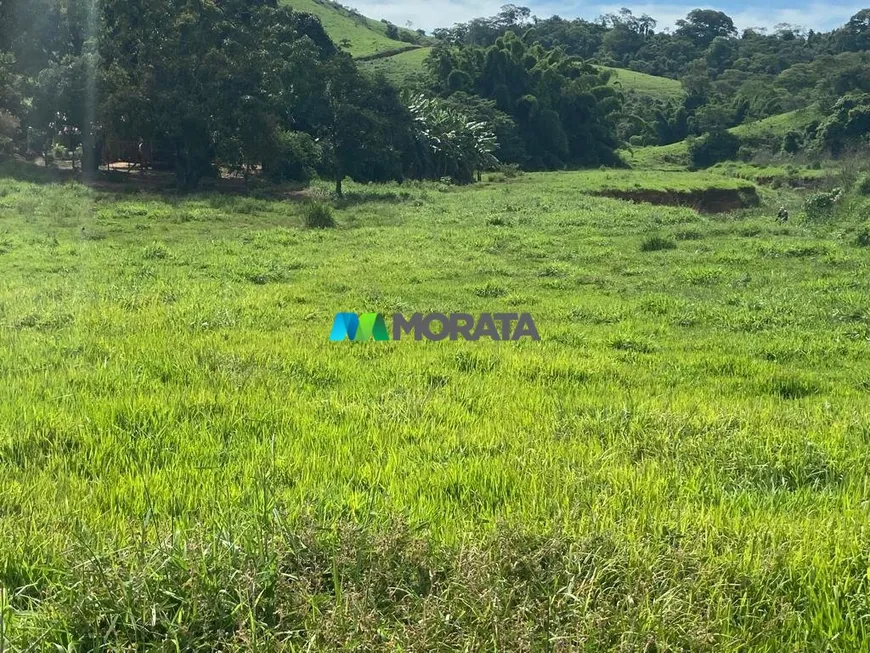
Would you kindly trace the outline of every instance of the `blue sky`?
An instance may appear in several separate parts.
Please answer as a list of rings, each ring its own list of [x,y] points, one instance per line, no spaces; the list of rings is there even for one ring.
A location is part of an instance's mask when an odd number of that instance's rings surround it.
[[[806,4],[776,0],[770,0],[762,5],[725,0],[709,5],[675,1],[658,3],[646,1],[639,3],[626,2],[620,3],[583,3],[566,0],[562,2],[552,0],[528,1],[515,0],[514,4],[530,7],[536,16],[545,17],[557,14],[565,18],[581,17],[592,20],[605,13],[616,11],[623,6],[628,6],[636,14],[647,13],[658,21],[660,29],[671,26],[692,9],[699,7],[719,9],[732,17],[739,29],[750,27],[771,27],[785,22],[811,29],[827,31],[844,23],[861,8],[870,6],[870,0],[865,0],[865,4],[845,2],[820,2],[813,0]],[[414,27],[429,30],[477,17],[494,15],[507,0],[426,0],[422,2],[409,2],[405,0],[343,0],[342,4],[356,8],[365,15],[378,19],[385,18],[399,25],[404,25],[410,20]]]

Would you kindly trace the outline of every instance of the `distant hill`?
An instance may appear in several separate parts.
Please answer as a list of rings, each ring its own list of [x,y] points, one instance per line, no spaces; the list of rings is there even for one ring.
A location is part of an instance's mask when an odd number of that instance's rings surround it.
[[[339,46],[345,39],[350,44],[345,49],[354,57],[361,60],[366,70],[383,73],[396,84],[401,85],[419,75],[423,69],[423,62],[431,50],[432,40],[405,28],[398,28],[403,40],[390,39],[387,35],[387,26],[384,22],[363,16],[354,10],[328,0],[281,0],[297,11],[313,14],[319,18],[330,38]],[[625,90],[663,100],[682,96],[683,91],[679,81],[623,69],[611,68],[616,74],[610,82]]]
[[[423,47],[389,56],[373,59],[363,62],[364,69],[374,73],[382,73],[396,85],[401,86],[419,76],[424,71],[424,61],[431,51],[432,47]]]
[[[681,82],[673,79],[651,75],[626,69],[614,68],[599,66],[615,73],[611,80],[611,84],[618,85],[623,91],[630,91],[662,100],[681,98],[684,94]]]
[[[661,100],[681,98],[685,93],[679,81],[624,69],[612,68],[600,66],[599,68],[607,68],[615,73],[610,82],[624,91],[631,92]],[[364,62],[366,69],[384,73],[387,77],[400,86],[422,72],[424,60],[431,51],[431,47],[425,47]]]
[[[282,3],[297,11],[311,14],[318,17],[330,38],[340,47],[345,40],[350,44],[343,48],[355,58],[366,58],[372,56],[416,48],[430,41],[411,30],[399,27],[400,40],[387,37],[387,24],[381,21],[368,18],[355,11],[328,0],[282,0]]]
[[[806,108],[772,116],[755,122],[739,125],[729,130],[744,142],[750,144],[764,141],[773,138],[782,138],[790,130],[801,131],[820,117],[818,108],[814,105]],[[632,152],[625,152],[624,159],[633,167],[643,169],[676,170],[685,169],[688,165],[688,145],[686,140],[663,146],[653,146],[637,148]]]

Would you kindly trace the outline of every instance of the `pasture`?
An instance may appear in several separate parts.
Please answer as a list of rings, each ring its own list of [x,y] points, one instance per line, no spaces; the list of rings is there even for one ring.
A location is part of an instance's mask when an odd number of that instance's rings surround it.
[[[769,206],[707,217],[687,208],[634,204],[588,194],[608,185],[693,188],[698,184],[736,188],[745,183],[713,174],[667,178],[650,173],[530,173],[462,188],[437,183],[348,187],[348,197],[335,203],[336,229],[303,229],[304,201],[205,194],[183,197],[99,191],[81,185],[0,179],[0,650],[310,650],[861,651],[870,646],[870,542],[867,525],[870,478],[870,252],[860,237],[866,200],[829,222],[776,224]],[[543,342],[329,343],[328,334],[336,312],[531,312]],[[310,196],[332,202],[317,186]]]
[[[399,48],[408,47],[407,43],[391,39],[387,36],[385,23],[371,19],[329,0],[282,0],[280,4],[289,6],[293,10],[315,16],[333,41],[354,57],[363,57],[391,51]],[[399,28],[406,32],[405,28]]]

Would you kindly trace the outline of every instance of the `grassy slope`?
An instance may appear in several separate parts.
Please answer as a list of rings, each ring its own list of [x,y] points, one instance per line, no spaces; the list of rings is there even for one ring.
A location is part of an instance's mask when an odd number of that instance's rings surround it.
[[[298,11],[312,14],[318,17],[329,35],[335,43],[340,44],[345,38],[351,42],[347,52],[356,57],[366,56],[413,46],[410,44],[390,39],[386,36],[386,25],[382,22],[354,14],[325,0],[281,0],[286,4]]]
[[[301,204],[207,195],[180,200],[98,194],[76,185],[40,185],[0,179],[0,588],[0,611],[13,645],[108,650],[279,650],[334,650],[353,645],[364,650],[542,650],[553,643],[590,650],[826,650],[867,650],[866,489],[870,480],[868,444],[870,327],[867,253],[855,246],[848,226],[776,225],[768,218],[705,219],[686,209],[635,205],[578,194],[602,182],[583,173],[559,173],[458,189],[435,185],[356,188],[337,215],[340,230],[301,231]],[[532,311],[543,342],[329,344],[332,318],[337,311]],[[654,231],[677,241],[674,250],[642,254],[641,243]],[[301,524],[311,521],[320,528],[312,543]]]
[[[626,69],[607,68],[615,73],[612,83],[620,85],[625,90],[652,97],[656,99],[664,100],[680,98],[684,95],[681,83],[676,80],[646,74]]]
[[[365,57],[394,50],[415,47],[411,44],[389,39],[386,35],[386,27],[382,22],[355,14],[326,0],[281,0],[295,9],[318,16],[330,37],[338,44],[345,39],[350,41],[349,52],[356,57]],[[609,68],[616,73],[611,83],[618,84],[625,90],[660,99],[679,98],[683,93],[681,85],[678,81],[623,69]],[[363,62],[364,67],[369,70],[383,73],[400,85],[422,72],[424,59],[428,56],[430,48],[422,47],[417,49],[370,61]]]
[[[414,50],[379,59],[363,62],[364,69],[374,72],[379,72],[383,73],[396,84],[401,87],[404,83],[422,74],[424,67],[424,61],[431,51],[431,47],[423,47]]]
[[[654,76],[623,69],[608,68],[616,73],[610,83],[617,84],[624,90],[664,100],[683,96],[683,91],[679,81]],[[423,62],[430,51],[428,47],[369,62],[365,62],[365,66],[370,70],[382,72],[398,84],[402,83],[420,73],[423,67]]]
[[[740,125],[728,131],[748,141],[771,135],[781,137],[791,130],[800,131],[819,116],[816,108],[812,106],[807,108],[772,116],[756,122]],[[625,159],[636,169],[651,169],[674,170],[685,169],[688,164],[688,146],[686,140],[671,145],[636,148],[633,153],[625,153]]]
[[[689,191],[713,189],[737,189],[751,187],[746,181],[724,178],[718,175],[701,172],[672,171],[590,170],[582,173],[569,172],[546,173],[539,176],[555,189],[568,188],[582,192],[594,192],[602,190],[625,190],[646,189],[660,191]]]

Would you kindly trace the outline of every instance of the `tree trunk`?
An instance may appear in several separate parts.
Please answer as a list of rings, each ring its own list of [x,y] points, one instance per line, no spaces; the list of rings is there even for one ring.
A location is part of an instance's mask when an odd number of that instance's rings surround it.
[[[343,187],[342,189],[343,181],[343,175],[339,174],[336,177],[336,193],[340,198],[343,193]]]

